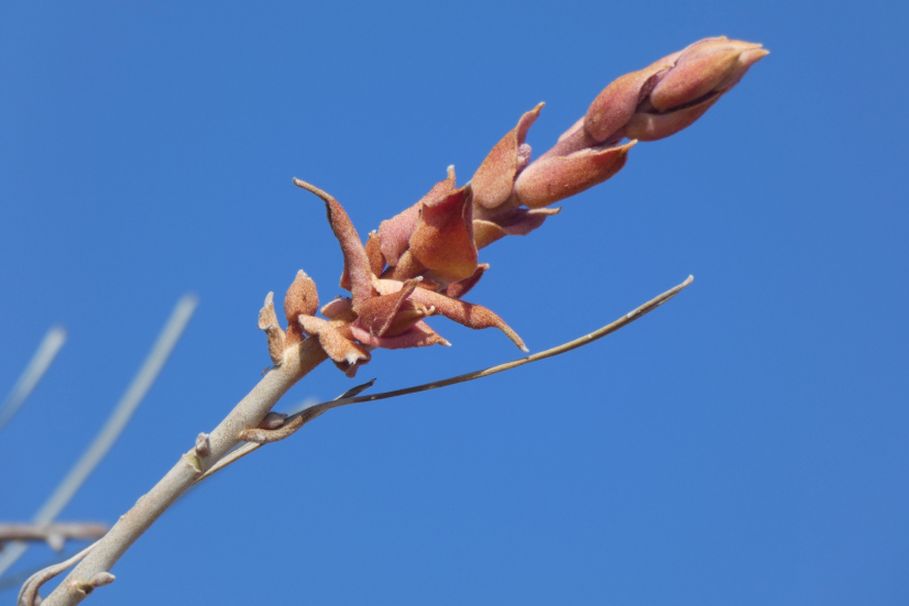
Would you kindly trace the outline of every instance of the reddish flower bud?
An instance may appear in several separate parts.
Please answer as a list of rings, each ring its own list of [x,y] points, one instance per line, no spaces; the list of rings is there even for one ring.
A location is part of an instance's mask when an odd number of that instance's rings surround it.
[[[361,306],[358,318],[352,325],[365,330],[370,334],[377,337],[394,336],[401,334],[411,328],[418,321],[434,312],[431,307],[420,305],[408,299],[419,283],[419,279],[406,280],[399,292],[372,297]]]
[[[560,213],[560,208],[539,208],[535,209],[515,208],[511,212],[500,217],[496,217],[495,220],[475,219],[473,223],[475,244],[479,248],[483,248],[507,235],[526,235],[541,226],[548,217]]]
[[[371,347],[379,347],[387,349],[399,349],[437,345],[450,346],[449,342],[438,334],[424,322],[419,321],[408,330],[398,335],[393,336],[377,337],[354,324],[350,326],[352,336],[365,345]]]
[[[531,151],[529,146],[525,142],[527,132],[538,116],[544,104],[540,103],[531,110],[523,114],[514,128],[503,136],[501,140],[494,146],[476,172],[470,182],[473,191],[475,204],[489,210],[501,205],[510,197],[516,176],[528,163]]]
[[[288,324],[285,346],[289,346],[300,341],[302,336],[300,327],[297,321],[298,315],[312,315],[319,306],[318,294],[315,282],[303,271],[299,270],[284,297],[284,309]]]
[[[352,377],[355,372],[357,365],[368,362],[370,358],[370,354],[353,342],[349,336],[349,328],[341,323],[332,322],[310,315],[301,314],[298,318],[298,323],[306,333],[317,336],[320,345],[330,359]]]
[[[688,126],[704,113],[719,97],[738,82],[750,66],[769,53],[759,44],[717,37],[703,39],[638,71],[622,76],[606,87],[592,103],[585,117],[584,126],[586,133],[597,142],[611,142],[623,137],[644,140],[654,140],[668,136]]]
[[[465,186],[443,197],[423,203],[417,223],[409,241],[409,250],[421,265],[448,281],[457,281],[471,276],[477,267],[477,250],[473,240],[471,193],[470,186]]]
[[[392,218],[381,222],[378,231],[381,252],[389,265],[396,266],[401,256],[407,250],[410,238],[416,226],[420,210],[424,203],[438,199],[447,195],[456,189],[454,166],[449,166],[446,179],[438,182],[417,202]]]
[[[636,143],[633,141],[624,145],[602,149],[590,148],[575,152],[565,156],[550,156],[536,161],[521,173],[515,185],[515,191],[520,202],[531,208],[539,208],[580,192],[609,178],[624,166],[628,150]]]

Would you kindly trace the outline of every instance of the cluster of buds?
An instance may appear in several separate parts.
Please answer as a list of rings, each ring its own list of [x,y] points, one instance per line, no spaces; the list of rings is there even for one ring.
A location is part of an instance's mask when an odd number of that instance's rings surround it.
[[[523,341],[495,312],[461,299],[480,279],[489,266],[478,261],[478,250],[507,235],[524,235],[539,227],[547,218],[560,210],[549,205],[608,179],[623,167],[630,149],[638,142],[664,138],[690,125],[741,79],[749,67],[768,53],[760,45],[720,37],[701,40],[646,67],[616,79],[596,97],[586,113],[545,153],[531,162],[531,148],[526,142],[527,133],[542,109],[542,103],[522,115],[515,126],[496,143],[468,183],[458,187],[453,167],[448,168],[448,175],[416,203],[379,226],[364,243],[341,204],[321,189],[295,178],[295,184],[317,195],[325,204],[330,224],[345,258],[341,284],[351,295],[334,299],[321,308],[322,317],[315,315],[320,303],[314,282],[301,270],[285,296],[286,332],[279,328],[270,295],[260,316],[260,326],[268,335],[272,360],[279,365],[283,352],[309,335],[317,339],[329,358],[350,375],[370,358],[371,349],[415,347],[449,343],[424,321],[429,316],[442,315],[472,329],[498,328],[522,351],[527,351]]]

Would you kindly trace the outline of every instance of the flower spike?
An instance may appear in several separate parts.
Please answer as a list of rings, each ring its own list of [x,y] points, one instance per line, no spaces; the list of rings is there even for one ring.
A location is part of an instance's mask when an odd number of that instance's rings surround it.
[[[334,299],[321,309],[327,320],[313,316],[318,301],[314,285],[298,277],[287,296],[285,306],[290,321],[285,340],[289,346],[305,332],[317,336],[326,354],[348,373],[367,360],[370,349],[413,347],[449,343],[429,327],[424,319],[436,313],[473,329],[498,328],[525,352],[525,342],[495,313],[486,307],[460,300],[485,274],[488,264],[480,263],[478,250],[508,235],[527,235],[560,210],[550,205],[607,180],[623,168],[630,150],[638,142],[664,138],[692,124],[743,77],[751,66],[769,53],[759,44],[717,37],[700,40],[639,70],[619,77],[600,92],[583,115],[544,153],[533,161],[526,136],[542,111],[542,102],[523,114],[490,150],[468,184],[457,188],[454,167],[419,200],[369,233],[365,245],[341,204],[325,191],[297,178],[294,183],[321,198],[326,206],[329,222],[342,250],[345,267],[340,284],[353,295]],[[269,316],[261,323],[279,337]]]

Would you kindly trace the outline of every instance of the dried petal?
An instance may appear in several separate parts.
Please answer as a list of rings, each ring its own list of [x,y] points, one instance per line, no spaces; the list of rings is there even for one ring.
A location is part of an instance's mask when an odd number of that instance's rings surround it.
[[[377,276],[381,275],[385,267],[385,260],[380,248],[380,240],[375,231],[371,231],[368,236],[365,249],[372,273]],[[350,276],[345,265],[339,282],[342,289],[351,290]]]
[[[359,347],[350,339],[345,336],[338,326],[326,320],[314,316],[301,314],[298,318],[299,324],[307,334],[317,335],[320,345],[330,359],[337,363],[352,366],[360,362],[369,360],[369,353]]]
[[[385,266],[385,261],[383,253],[381,251],[381,242],[377,232],[373,231],[369,233],[365,249],[372,273],[377,276],[381,275]]]
[[[338,320],[346,322],[350,322],[356,319],[357,315],[353,312],[351,299],[348,297],[339,297],[334,299],[321,308],[321,313],[332,320]]]
[[[486,220],[475,219],[473,222],[475,244],[479,250],[506,236],[507,234],[503,228],[495,222]]]
[[[410,251],[421,264],[445,279],[451,281],[467,278],[474,272],[477,264],[477,250],[473,242],[472,223],[471,191],[469,186],[465,186],[443,197],[424,203],[415,229],[410,239]]]
[[[379,337],[372,335],[367,331],[354,325],[351,326],[351,332],[354,338],[369,347],[379,347],[387,349],[396,349],[437,345],[451,346],[449,342],[434,331],[425,323],[421,321],[413,325],[410,329],[403,333],[395,336]]]
[[[271,290],[266,296],[262,307],[259,312],[258,319],[258,328],[261,330],[266,330],[270,325],[279,326],[274,304],[274,294]]]
[[[490,267],[489,263],[484,263],[478,265],[473,275],[463,280],[449,284],[446,288],[445,294],[449,297],[456,299],[460,298],[474,287]]]
[[[602,149],[587,149],[562,157],[550,157],[536,161],[521,173],[515,185],[515,190],[519,200],[528,207],[535,208],[542,207],[582,191],[607,179],[621,169],[625,162],[628,151],[636,142],[632,141],[624,145]]]
[[[273,300],[274,296],[274,292],[269,292],[266,296],[263,306],[260,310],[258,318],[258,325],[259,329],[265,332],[267,337],[268,351],[273,364],[278,365],[282,362],[285,345],[285,332],[281,328],[278,322]]]
[[[448,166],[446,179],[438,182],[416,203],[392,218],[381,222],[378,232],[380,243],[380,248],[386,262],[392,266],[396,266],[402,254],[407,250],[410,238],[416,226],[419,215],[420,209],[424,203],[444,197],[456,189],[454,166]]]
[[[525,142],[527,132],[540,113],[544,103],[540,103],[531,110],[523,114],[514,128],[504,135],[492,149],[477,170],[470,182],[474,195],[475,204],[488,209],[495,208],[505,202],[511,194],[516,176],[529,160],[530,148]]]
[[[398,259],[398,262],[390,271],[386,270],[385,274],[394,279],[403,281],[417,276],[423,274],[427,268],[422,265],[414,256],[409,249]]]
[[[717,87],[717,92],[722,94],[737,84],[752,65],[771,53],[765,49],[760,47],[749,50],[745,50],[740,54],[735,68],[723,83]]]
[[[603,143],[603,140],[596,140],[589,134],[585,128],[586,117],[582,117],[575,122],[569,129],[560,135],[555,145],[544,153],[539,159],[544,159],[551,156],[563,156],[586,148],[595,147]]]
[[[419,215],[420,201],[391,218],[381,222],[379,228],[380,249],[386,261],[392,266],[397,265],[399,257],[407,250],[409,239],[415,227]]]
[[[664,112],[699,99],[715,90],[735,69],[740,51],[731,49],[715,49],[714,51],[687,60],[684,52],[678,64],[667,72],[655,86],[649,97],[649,101],[657,111]]]
[[[355,325],[366,330],[372,335],[379,337],[389,334],[389,330],[410,294],[415,290],[420,278],[406,281],[398,292],[391,294],[372,297],[361,305]],[[409,326],[401,327],[402,331]],[[425,316],[425,312],[417,318]]]
[[[652,141],[667,137],[689,126],[708,110],[721,96],[715,95],[699,103],[664,114],[641,112],[636,113],[627,124],[624,131],[627,136],[643,141]]]
[[[319,304],[318,295],[315,283],[304,271],[299,270],[284,297],[284,309],[288,324],[286,342],[285,347],[299,342],[302,336],[296,318],[301,314],[312,315],[318,308]]]
[[[474,230],[474,237],[477,248],[483,248],[508,235],[526,235],[541,226],[548,217],[559,213],[561,208],[544,208],[528,209],[519,207],[494,221],[488,220],[474,220],[473,224]]]
[[[371,284],[372,276],[369,260],[360,238],[348,215],[339,202],[327,193],[317,187],[299,179],[293,179],[295,185],[307,190],[321,198],[325,203],[329,222],[336,237],[340,244],[344,258],[345,272],[349,275],[351,283],[350,290],[353,296],[353,304],[355,311],[359,304],[373,294]]]
[[[615,137],[626,123],[631,119],[641,100],[641,92],[648,80],[662,69],[669,66],[660,66],[655,64],[647,68],[621,76],[611,83],[599,93],[589,107],[584,124],[584,130],[597,142],[603,142]]]
[[[523,351],[528,351],[523,341],[499,316],[486,307],[451,298],[443,294],[417,287],[410,296],[410,299],[425,306],[434,308],[436,312],[467,327],[475,329],[492,328],[497,328],[503,332]],[[404,285],[394,280],[377,280],[377,288],[384,295],[401,289]]]

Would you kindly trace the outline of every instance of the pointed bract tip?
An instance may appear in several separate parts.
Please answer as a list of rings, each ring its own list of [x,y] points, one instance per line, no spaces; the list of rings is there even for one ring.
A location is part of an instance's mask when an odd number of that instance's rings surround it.
[[[749,66],[769,55],[770,51],[765,48],[762,47],[745,51],[739,56],[739,61]]]
[[[335,199],[331,195],[314,185],[301,179],[294,177],[292,180],[293,184],[310,192],[321,198],[324,201],[328,202]]]

